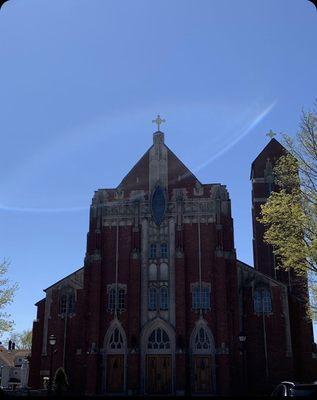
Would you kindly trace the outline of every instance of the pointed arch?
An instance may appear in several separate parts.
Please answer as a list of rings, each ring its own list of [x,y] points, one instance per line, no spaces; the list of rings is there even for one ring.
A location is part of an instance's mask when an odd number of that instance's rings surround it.
[[[103,346],[105,353],[126,353],[127,349],[127,338],[124,330],[121,324],[117,318],[115,318],[111,323],[106,333],[104,340],[104,346]]]
[[[127,338],[124,329],[119,321],[116,317],[111,323],[105,335],[104,339],[103,354],[104,352],[103,363],[103,374],[102,389],[104,393],[110,393],[122,395],[126,393],[127,371]]]
[[[215,354],[215,344],[213,335],[205,320],[201,319],[196,322],[196,325],[192,332],[190,339],[190,350],[192,354],[197,354],[201,353],[208,354]]]
[[[168,336],[170,344],[170,352],[174,352],[175,350],[175,332],[173,327],[167,322],[161,318],[156,318],[147,324],[145,326],[142,330],[141,335],[141,348],[143,349],[147,349],[147,347],[148,341],[150,336],[155,330],[160,329],[165,332]]]
[[[190,354],[191,376],[191,385],[193,393],[199,393],[212,394],[216,393],[216,384],[215,361],[215,344],[213,335],[206,321],[201,317],[196,323],[196,325],[192,332],[190,339]]]
[[[170,389],[170,393],[173,393],[174,389],[175,375],[175,356],[175,330],[171,324],[161,318],[155,318],[144,326],[141,332],[140,339],[141,365],[140,363],[140,379],[141,393],[148,394],[148,376],[149,360],[154,361],[160,359],[165,359],[170,369],[169,381]]]

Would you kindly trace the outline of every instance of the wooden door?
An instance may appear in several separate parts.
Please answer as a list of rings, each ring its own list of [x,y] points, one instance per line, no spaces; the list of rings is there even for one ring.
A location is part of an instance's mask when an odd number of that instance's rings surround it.
[[[108,355],[107,358],[107,393],[124,393],[124,355]]]
[[[147,356],[147,392],[150,394],[166,394],[171,393],[172,381],[172,373],[171,356]]]
[[[212,377],[211,360],[211,356],[194,356],[194,393],[211,393],[212,389]]]

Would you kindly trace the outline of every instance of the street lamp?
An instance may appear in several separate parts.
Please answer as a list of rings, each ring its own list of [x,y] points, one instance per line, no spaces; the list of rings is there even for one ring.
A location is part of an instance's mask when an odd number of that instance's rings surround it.
[[[243,360],[243,386],[245,393],[247,390],[247,379],[246,360],[246,350],[245,343],[247,338],[244,332],[240,332],[239,336],[238,336],[240,344],[240,351],[242,352]]]
[[[49,336],[50,354],[50,367],[49,384],[49,393],[47,394],[51,395],[52,387],[52,376],[53,358],[53,353],[54,347],[56,344],[56,336],[53,334]]]

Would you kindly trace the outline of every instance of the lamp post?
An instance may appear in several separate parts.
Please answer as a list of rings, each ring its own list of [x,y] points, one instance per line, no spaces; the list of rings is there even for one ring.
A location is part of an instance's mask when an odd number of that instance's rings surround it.
[[[52,376],[53,358],[53,353],[54,347],[56,344],[56,336],[53,334],[49,336],[50,354],[50,360],[49,383],[48,394],[51,395],[52,389]]]
[[[238,336],[240,344],[240,351],[242,352],[243,362],[243,367],[242,365],[243,373],[243,390],[246,394],[247,388],[247,379],[246,360],[246,347],[245,349],[246,336],[244,332],[240,332],[239,336]]]

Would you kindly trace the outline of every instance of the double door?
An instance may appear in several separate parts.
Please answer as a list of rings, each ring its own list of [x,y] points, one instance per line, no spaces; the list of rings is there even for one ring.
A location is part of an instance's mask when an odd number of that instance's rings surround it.
[[[193,389],[194,393],[200,394],[207,393],[212,393],[212,375],[211,360],[211,356],[205,356],[195,355],[193,360],[194,374]]]
[[[120,355],[107,355],[107,377],[106,379],[107,393],[124,393],[124,355],[118,354]]]
[[[147,387],[147,394],[167,394],[171,393],[172,387],[172,364],[170,355],[147,355],[147,375],[146,379]]]

